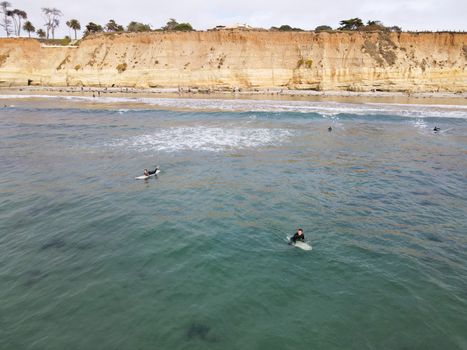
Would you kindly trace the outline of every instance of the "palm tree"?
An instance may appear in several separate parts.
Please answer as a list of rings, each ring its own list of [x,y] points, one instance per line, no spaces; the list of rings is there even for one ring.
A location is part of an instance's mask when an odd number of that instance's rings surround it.
[[[46,34],[43,29],[38,29],[37,32],[36,32],[39,38],[45,38],[46,36]]]
[[[2,26],[5,30],[7,37],[9,37],[11,32],[10,31],[11,19],[10,19],[12,12],[9,8],[12,7],[10,3],[6,1],[2,1],[1,3],[0,1],[0,14],[1,12],[3,18],[1,20],[0,26]]]
[[[29,37],[31,37],[31,32],[35,32],[35,28],[33,24],[29,21],[26,21],[23,26],[23,31],[24,29],[27,33],[28,32]]]
[[[46,20],[46,21],[45,25],[47,29],[47,38],[49,38],[49,34],[51,31],[52,35],[53,40],[54,38],[55,30],[59,25],[60,22],[59,19],[63,14],[59,9],[55,8],[42,8],[43,15]]]
[[[20,36],[21,26],[21,19],[27,19],[27,13],[24,11],[19,9],[15,9],[11,11],[11,16],[14,22],[14,30],[16,35],[19,36]]]
[[[74,30],[75,37],[75,41],[77,38],[77,33],[76,35],[77,30],[81,30],[81,26],[79,21],[75,19],[72,19],[66,22],[66,24],[67,26],[73,30]]]

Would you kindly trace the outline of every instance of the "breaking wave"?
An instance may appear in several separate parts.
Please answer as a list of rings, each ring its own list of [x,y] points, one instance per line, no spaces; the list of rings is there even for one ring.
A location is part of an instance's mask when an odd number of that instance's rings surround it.
[[[199,151],[208,151],[215,152],[271,146],[277,145],[287,141],[293,134],[292,130],[278,129],[256,128],[245,128],[235,127],[231,128],[209,127],[174,127],[159,130],[151,134],[147,134],[119,140],[106,144],[106,146],[115,147],[126,147],[138,150],[142,152],[149,151],[155,151],[172,152],[192,150]]]

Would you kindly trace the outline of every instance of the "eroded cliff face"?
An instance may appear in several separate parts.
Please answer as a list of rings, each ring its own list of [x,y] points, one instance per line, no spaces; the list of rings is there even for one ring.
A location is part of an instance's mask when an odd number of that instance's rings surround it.
[[[313,33],[245,31],[212,31],[214,32],[107,34],[90,37],[82,41],[78,48],[62,47],[43,47],[34,39],[0,39],[0,86],[28,85],[67,86],[169,87],[226,89],[241,88],[276,88],[369,91],[373,90],[390,91],[467,91],[467,34],[437,33]]]

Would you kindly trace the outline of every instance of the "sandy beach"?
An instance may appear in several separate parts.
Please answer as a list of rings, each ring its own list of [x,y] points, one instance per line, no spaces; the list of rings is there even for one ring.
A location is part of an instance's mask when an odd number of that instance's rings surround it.
[[[438,92],[409,93],[403,92],[378,92],[325,91],[276,89],[243,89],[239,91],[232,91],[209,89],[147,88],[145,89],[128,87],[57,87],[35,86],[26,86],[22,87],[16,87],[0,88],[0,95],[26,95],[33,99],[33,95],[94,97],[97,103],[100,97],[106,97],[141,98],[172,98],[215,99],[268,100],[303,101],[353,103],[378,103],[401,104],[440,105],[467,105],[467,92],[460,93]]]

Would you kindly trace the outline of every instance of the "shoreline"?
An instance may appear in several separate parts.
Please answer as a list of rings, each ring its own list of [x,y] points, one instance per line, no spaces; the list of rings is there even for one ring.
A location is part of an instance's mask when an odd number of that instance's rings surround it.
[[[0,87],[0,95],[6,96],[11,95],[27,95],[34,100],[34,95],[61,96],[95,97],[97,104],[100,97],[148,98],[212,99],[235,100],[271,100],[325,102],[352,103],[358,104],[370,103],[429,105],[455,105],[463,106],[467,105],[467,92],[460,93],[442,92],[419,92],[415,93],[393,92],[379,92],[327,91],[275,89],[260,89],[233,91],[206,89],[149,88],[103,87],[63,87],[41,86],[19,86],[15,87]]]

